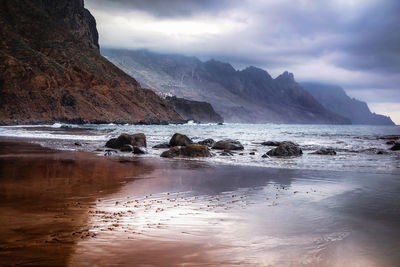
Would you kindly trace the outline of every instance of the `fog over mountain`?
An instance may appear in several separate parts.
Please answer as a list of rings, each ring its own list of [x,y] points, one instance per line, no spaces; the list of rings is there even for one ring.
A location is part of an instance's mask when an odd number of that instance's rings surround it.
[[[310,1],[256,1],[252,0],[236,1],[188,1],[180,0],[168,1],[118,0],[114,1],[100,0],[86,0],[86,6],[95,16],[99,27],[101,47],[137,49],[145,48],[158,52],[176,53],[196,56],[205,61],[214,58],[220,61],[229,62],[238,69],[251,65],[266,69],[275,77],[286,70],[295,73],[298,81],[314,81],[341,85],[349,95],[367,102],[374,112],[388,114],[400,124],[400,95],[399,90],[400,78],[398,74],[400,70],[400,24],[399,20],[400,2],[395,0]]]
[[[265,70],[254,67],[248,67],[242,70],[236,70],[229,63],[218,61],[213,59],[203,62],[197,58],[174,54],[162,54],[150,52],[146,50],[126,50],[105,48],[101,51],[107,58],[130,75],[137,78],[142,85],[151,88],[160,93],[175,95],[188,99],[211,103],[215,110],[228,122],[263,123],[272,122],[276,123],[349,124],[350,120],[325,108],[317,101],[295,81],[293,74],[285,72],[274,79]]]
[[[370,110],[368,106],[365,102],[349,97],[341,86],[317,83],[307,83],[305,82],[300,85],[309,92],[310,92],[313,97],[328,109],[333,112],[340,115],[351,119],[352,124],[382,125],[394,125],[394,124],[390,117],[373,113]]]

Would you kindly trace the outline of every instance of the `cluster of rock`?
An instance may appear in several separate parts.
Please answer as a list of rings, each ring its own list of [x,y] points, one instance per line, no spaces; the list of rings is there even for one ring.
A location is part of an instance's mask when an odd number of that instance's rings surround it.
[[[162,153],[160,157],[168,157],[168,158],[181,156],[186,157],[208,157],[212,156],[210,149],[223,150],[220,155],[228,153],[232,150],[243,150],[244,148],[242,144],[239,141],[228,139],[221,140],[217,142],[210,138],[201,141],[195,144],[190,138],[183,134],[175,133],[170,140],[169,143],[165,143],[154,146],[153,148],[164,148],[169,147],[170,149]]]
[[[124,133],[117,138],[110,138],[105,145],[106,147],[114,149],[118,149],[123,152],[131,152],[134,154],[144,154],[147,152],[143,149],[147,147],[146,138],[145,134],[141,133],[137,133],[131,135]]]
[[[188,136],[179,133],[175,133],[168,142],[167,142],[153,146],[153,148],[169,149],[161,153],[161,157],[169,158],[180,157],[212,157],[211,149],[219,151],[219,156],[230,156],[234,155],[235,151],[242,151],[244,148],[242,144],[237,140],[227,139],[216,141],[210,138],[194,143]],[[112,138],[107,142],[105,146],[112,149],[117,149],[123,152],[131,152],[134,154],[145,154],[147,145],[146,141],[146,137],[143,133],[129,134],[123,133],[117,138]],[[268,141],[261,143],[261,145],[274,147],[261,156],[264,158],[275,157],[297,157],[303,154],[301,147],[297,144],[293,142],[287,141],[277,142],[279,141]],[[324,155],[335,155],[337,154],[335,150],[331,148],[322,148],[309,154]],[[397,139],[385,142],[389,145],[394,145],[389,149],[394,150],[400,150],[400,143],[396,142]],[[253,150],[249,155],[256,155]],[[239,153],[239,155],[243,155],[243,153]]]
[[[303,154],[302,150],[299,146],[298,144],[292,142],[286,141],[288,142],[282,142],[275,148],[270,150],[265,154],[261,157],[275,156],[276,157],[287,157],[300,156]]]

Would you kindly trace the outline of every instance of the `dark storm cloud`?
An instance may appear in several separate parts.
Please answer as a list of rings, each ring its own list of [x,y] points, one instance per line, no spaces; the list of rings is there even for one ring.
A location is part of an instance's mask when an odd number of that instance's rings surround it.
[[[353,5],[343,4],[350,1],[288,1],[218,0],[120,0],[87,0],[92,9],[118,12],[119,15],[131,10],[140,11],[159,18],[177,19],[194,17],[201,14],[213,17],[224,10],[223,16],[228,16],[231,10],[254,22],[237,36],[223,36],[214,40],[209,44],[216,49],[212,52],[209,47],[192,49],[195,54],[204,56],[221,54],[224,59],[229,59],[229,51],[233,60],[243,58],[244,63],[253,63],[259,65],[263,62],[262,58],[270,63],[262,65],[274,67],[280,64],[301,64],[303,59],[320,57],[330,53],[335,54],[329,61],[334,65],[351,70],[370,70],[384,72],[400,72],[400,0],[356,1]],[[165,51],[176,50],[176,47],[165,47]],[[270,53],[264,49],[266,47],[276,48]],[[229,49],[228,44],[242,48]],[[191,48],[182,48],[189,53]]]
[[[372,5],[366,10],[356,19],[341,29],[345,33],[345,38],[335,46],[330,49],[341,49],[346,55],[335,62],[340,66],[354,70],[369,70],[400,73],[400,1],[381,1]]]
[[[206,0],[202,1],[190,0],[118,0],[114,1],[100,0],[86,0],[89,9],[95,16],[99,25],[101,45],[105,47],[117,47],[135,49],[144,48],[158,52],[177,53],[197,56],[204,60],[212,58],[233,63],[234,67],[241,68],[252,65],[264,68],[274,77],[285,70],[294,72],[297,81],[318,81],[339,84],[352,91],[354,95],[366,101],[375,101],[372,91],[381,91],[379,102],[393,102],[393,95],[400,94],[400,0],[236,0]]]
[[[185,17],[204,12],[211,13],[217,12],[227,7],[236,0],[217,0],[219,1],[211,0],[96,0],[96,4],[98,8],[104,8],[125,10],[139,10],[161,18],[170,17]]]

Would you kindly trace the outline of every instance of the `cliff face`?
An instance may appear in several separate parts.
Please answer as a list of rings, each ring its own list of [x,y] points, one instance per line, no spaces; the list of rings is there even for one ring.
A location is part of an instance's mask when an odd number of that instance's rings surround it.
[[[60,121],[85,122],[156,123],[171,121],[178,121],[182,119],[166,101],[158,97],[153,91],[141,88],[138,82],[100,55],[98,48],[98,36],[95,20],[88,10],[84,9],[83,0],[0,0],[0,121],[5,124],[26,123],[38,123]]]
[[[340,116],[326,109],[319,103],[295,81],[292,74],[285,73],[274,80],[265,70],[254,67],[250,67],[240,71],[235,70],[230,64],[213,60],[202,62],[196,58],[177,55],[164,55],[142,50],[133,51],[110,49],[102,49],[102,53],[118,66],[147,86],[161,92],[171,94],[188,99],[208,102],[213,106],[216,112],[222,115],[225,121],[230,122],[263,123],[271,122],[280,123],[318,123],[335,124],[350,123],[349,119]]]
[[[224,122],[223,118],[217,113],[209,103],[205,102],[193,101],[181,98],[173,97],[167,97],[166,99],[176,110],[184,119],[188,120],[192,120],[198,122],[207,122],[220,123]]]
[[[309,92],[322,104],[328,109],[336,113],[346,117],[350,118],[353,124],[380,125],[394,125],[394,124],[390,117],[373,113],[369,110],[368,106],[365,102],[349,97],[344,90],[340,87],[335,85],[331,85],[316,83],[302,83],[302,86]]]

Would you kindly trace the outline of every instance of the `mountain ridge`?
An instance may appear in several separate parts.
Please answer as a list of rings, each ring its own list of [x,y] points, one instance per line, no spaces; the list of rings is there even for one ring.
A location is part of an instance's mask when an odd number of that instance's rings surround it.
[[[167,93],[192,100],[210,102],[217,113],[221,114],[227,122],[266,123],[270,122],[279,123],[291,123],[348,124],[349,120],[326,109],[318,102],[294,80],[293,74],[288,73],[274,79],[264,70],[254,67],[250,67],[243,70],[235,70],[231,64],[213,59],[203,62],[196,58],[180,55],[170,55],[151,52],[147,50],[130,50],[102,48],[101,53],[132,76],[136,77],[141,83],[161,93]]]
[[[389,116],[382,115],[371,112],[366,102],[361,101],[354,98],[349,97],[343,88],[337,85],[328,84],[312,82],[305,82],[300,84],[308,91],[322,104],[328,109],[343,116],[350,118],[353,124],[360,124],[383,125],[396,125]]]

